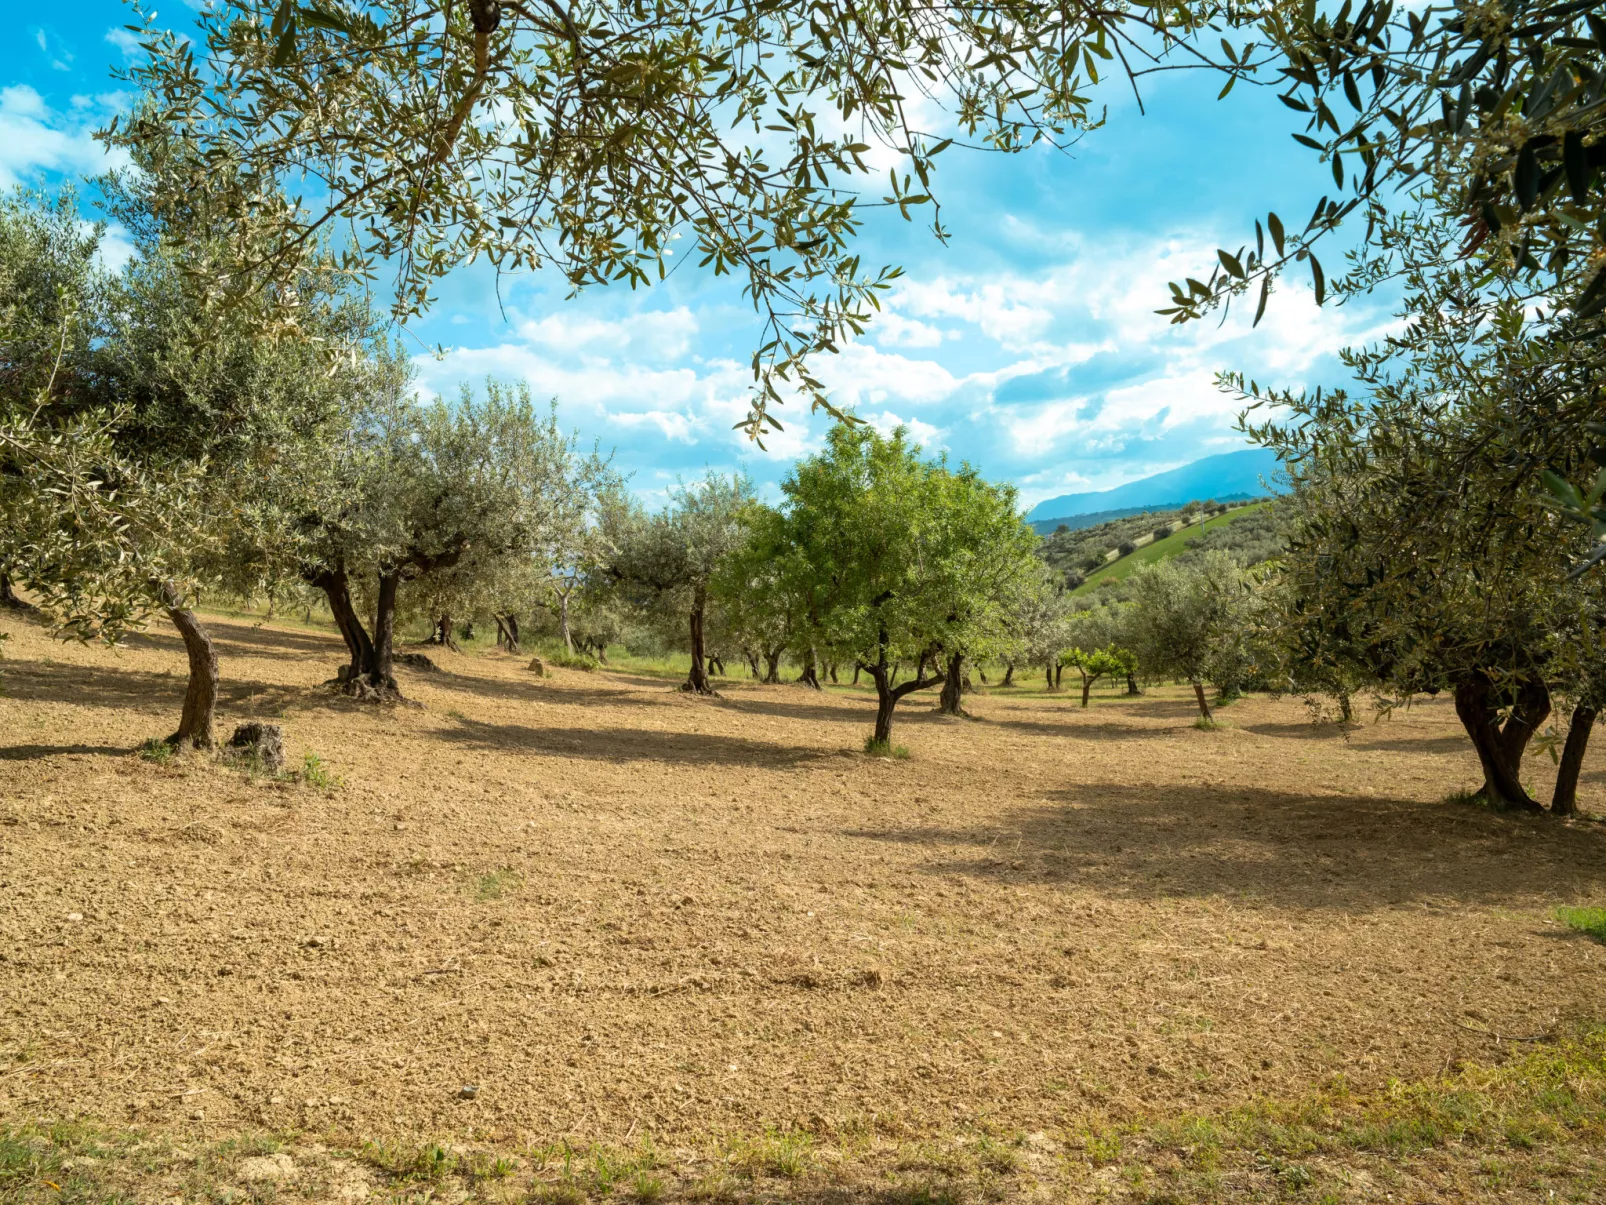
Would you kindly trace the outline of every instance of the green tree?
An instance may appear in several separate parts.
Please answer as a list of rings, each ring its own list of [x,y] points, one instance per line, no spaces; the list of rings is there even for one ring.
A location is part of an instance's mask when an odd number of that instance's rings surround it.
[[[911,86],[945,108],[955,138],[1011,153],[1044,141],[1066,146],[1103,119],[1091,92],[1102,76],[1207,61],[1197,34],[1220,11],[1219,4],[1065,6],[1041,0],[934,7],[898,1],[823,0],[811,7],[603,3],[583,8],[492,0],[334,0],[309,7],[290,0],[220,0],[201,9],[195,39],[148,29],[145,60],[127,73],[142,97],[108,137],[160,161],[163,190],[179,208],[197,187],[225,180],[240,242],[223,284],[242,295],[287,272],[336,222],[351,229],[345,264],[355,274],[394,264],[397,315],[424,309],[440,275],[481,256],[502,271],[556,266],[575,289],[612,280],[642,287],[665,276],[677,251],[720,273],[739,272],[763,323],[753,363],[759,391],[747,428],[756,436],[777,423],[767,412],[786,384],[830,408],[806,357],[836,349],[861,329],[897,270],[865,271],[853,250],[858,194],[882,178],[869,156],[875,143],[901,157],[878,196],[905,216],[931,211],[934,232],[944,235],[930,187],[937,159],[953,139],[925,131],[908,104]],[[277,182],[310,178],[320,185],[307,204],[282,197]],[[1244,72],[1236,50],[1227,69]]]
[[[684,691],[707,695],[716,694],[708,677],[706,632],[711,586],[727,559],[739,551],[746,539],[746,521],[754,499],[752,483],[743,475],[724,477],[711,471],[700,481],[674,490],[667,508],[650,516],[636,506],[615,509],[608,538],[615,551],[606,571],[642,604],[661,606],[686,618],[691,665]]]
[[[1224,555],[1217,553],[1205,556],[1197,567],[1185,567],[1166,561],[1140,566],[1131,576],[1134,597],[1133,630],[1137,656],[1149,675],[1181,677],[1193,687],[1202,720],[1213,718],[1204,687],[1224,646],[1235,641],[1242,623],[1246,586],[1241,571]]]
[[[1278,559],[1280,586],[1269,595],[1294,660],[1290,676],[1372,684],[1395,700],[1423,691],[1449,690],[1484,772],[1483,795],[1496,805],[1538,808],[1520,779],[1523,754],[1552,709],[1552,683],[1576,694],[1574,733],[1587,742],[1595,667],[1589,650],[1599,648],[1600,583],[1567,575],[1587,550],[1589,535],[1547,507],[1546,474],[1579,472],[1587,456],[1575,438],[1599,396],[1602,369],[1593,346],[1550,338],[1546,323],[1520,300],[1484,287],[1476,266],[1447,271],[1429,253],[1410,277],[1406,326],[1383,346],[1345,354],[1360,391],[1248,396],[1278,402],[1288,417],[1249,428],[1255,439],[1277,449],[1293,482],[1289,549]],[[1432,248],[1443,235],[1429,227],[1411,233]],[[1557,790],[1565,811],[1572,792]]]

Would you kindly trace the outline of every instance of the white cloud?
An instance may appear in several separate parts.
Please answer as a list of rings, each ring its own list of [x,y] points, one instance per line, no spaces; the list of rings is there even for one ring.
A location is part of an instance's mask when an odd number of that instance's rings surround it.
[[[124,27],[111,27],[105,34],[104,41],[118,49],[126,63],[131,63],[143,56],[139,37]]]
[[[102,98],[75,107],[68,116],[51,109],[34,89],[23,84],[0,88],[0,189],[39,181],[41,176],[60,174],[70,176],[91,175],[129,162],[122,150],[107,151],[93,136],[93,130],[107,116]]]
[[[559,354],[582,355],[601,353],[610,357],[626,351],[658,360],[673,360],[686,356],[699,329],[697,317],[685,306],[669,311],[646,311],[622,319],[610,320],[572,313],[560,312],[523,323],[519,328],[520,336],[531,343],[547,347]]]

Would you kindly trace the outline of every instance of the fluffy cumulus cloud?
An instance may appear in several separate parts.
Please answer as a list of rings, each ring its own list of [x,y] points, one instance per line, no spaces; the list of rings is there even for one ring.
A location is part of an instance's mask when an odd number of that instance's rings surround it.
[[[1261,379],[1294,386],[1331,379],[1337,350],[1382,333],[1375,311],[1316,305],[1307,286],[1282,286],[1257,330],[1242,312],[1178,328],[1153,311],[1165,303],[1167,280],[1203,272],[1214,252],[1207,239],[1104,240],[1095,249],[1065,238],[1034,272],[947,273],[902,284],[863,336],[814,366],[834,401],[885,431],[902,424],[927,447],[973,463],[989,476],[1016,481],[1027,504],[1060,492],[1103,488],[1242,444],[1233,427],[1240,405],[1215,385],[1218,371],[1240,367]],[[567,421],[618,450],[618,461],[649,496],[678,475],[745,467],[771,495],[792,459],[818,447],[828,421],[795,398],[775,412],[785,425],[759,448],[733,427],[746,415],[752,384],[749,365],[712,345],[740,348],[744,330],[723,308],[706,299],[620,316],[607,305],[554,302],[538,316],[511,315],[497,343],[458,345],[441,358],[418,359],[424,391],[448,393],[461,381],[493,376],[528,380],[538,393],[556,398]]]
[[[75,96],[65,112],[52,108],[32,86],[17,84],[0,88],[0,188],[10,189],[20,184],[34,184],[46,177],[91,175],[128,162],[121,151],[108,152],[93,136],[93,131],[107,119],[118,103],[118,97]]]

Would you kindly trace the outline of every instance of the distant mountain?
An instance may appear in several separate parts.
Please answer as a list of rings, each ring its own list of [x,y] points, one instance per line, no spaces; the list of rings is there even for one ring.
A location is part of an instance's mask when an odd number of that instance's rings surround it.
[[[1147,510],[1173,509],[1194,500],[1236,501],[1278,492],[1279,465],[1274,453],[1268,449],[1254,448],[1210,456],[1184,466],[1104,491],[1065,495],[1045,501],[1032,508],[1026,518],[1036,526],[1051,521],[1068,521],[1079,516],[1110,512],[1138,513]]]

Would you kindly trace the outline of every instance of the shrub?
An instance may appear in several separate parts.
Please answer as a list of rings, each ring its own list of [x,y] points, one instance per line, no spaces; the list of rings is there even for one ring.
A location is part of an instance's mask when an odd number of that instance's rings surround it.
[[[1086,576],[1080,571],[1073,569],[1065,571],[1064,578],[1064,582],[1066,589],[1073,590],[1084,584],[1086,580]]]
[[[558,650],[545,659],[550,664],[564,668],[589,672],[596,670],[599,664],[597,660],[588,654],[577,653],[571,654],[564,650]]]
[[[1120,542],[1122,543],[1118,546],[1118,551],[1121,556],[1129,555],[1136,551],[1136,544],[1129,540]]]
[[[886,741],[878,741],[872,736],[866,738],[863,749],[866,755],[874,757],[880,757],[896,759],[908,759],[910,755],[907,747],[900,745],[893,745]]]
[[[1172,533],[1171,525],[1164,525],[1154,529],[1153,536],[1155,540],[1162,540],[1168,538]]]

